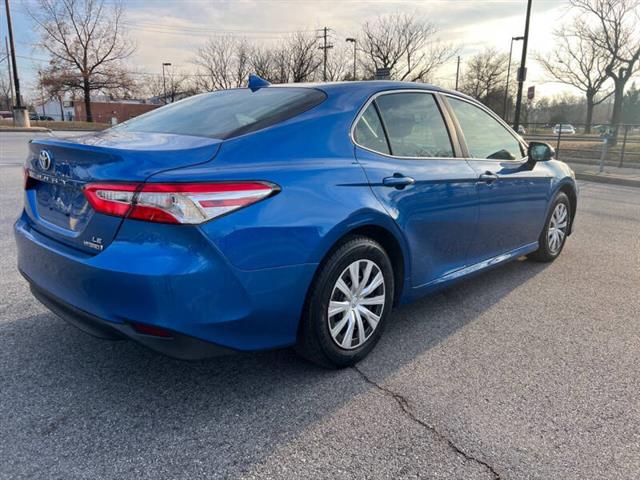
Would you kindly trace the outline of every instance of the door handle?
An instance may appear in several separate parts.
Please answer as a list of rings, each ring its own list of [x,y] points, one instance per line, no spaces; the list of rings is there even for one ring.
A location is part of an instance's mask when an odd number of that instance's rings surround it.
[[[383,179],[383,185],[389,187],[393,187],[398,189],[402,189],[407,186],[415,183],[415,180],[411,177],[405,176],[396,172],[392,177],[387,177]]]
[[[492,172],[488,171],[484,172],[486,173],[480,175],[479,177],[480,181],[485,183],[490,184],[494,182],[499,178],[498,175]]]

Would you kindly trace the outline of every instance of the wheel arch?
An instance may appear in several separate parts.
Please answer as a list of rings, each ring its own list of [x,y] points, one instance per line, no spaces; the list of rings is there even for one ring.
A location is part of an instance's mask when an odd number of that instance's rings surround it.
[[[559,185],[556,191],[556,195],[559,192],[565,193],[569,199],[571,211],[570,222],[568,234],[569,235],[573,232],[573,225],[576,213],[577,207],[577,188],[569,182],[564,182]]]
[[[318,260],[318,265],[308,289],[307,296],[326,259],[349,238],[358,235],[370,238],[381,244],[389,256],[393,266],[394,280],[394,304],[400,303],[404,289],[407,284],[407,279],[410,272],[410,254],[404,238],[393,220],[381,214],[372,215],[368,214],[358,220],[351,219],[346,223],[335,227],[325,235],[325,240],[315,256]]]
[[[393,304],[395,305],[401,302],[408,272],[408,254],[402,245],[403,239],[398,237],[398,233],[392,231],[392,228],[376,223],[364,223],[354,225],[340,233],[324,251],[313,275],[312,279],[307,288],[303,306],[303,311],[307,310],[313,285],[330,255],[351,237],[358,236],[362,236],[373,239],[383,247],[389,256],[393,267],[394,283],[394,295]],[[297,336],[299,338],[301,326],[303,322],[299,322]],[[396,224],[391,221],[392,225]]]
[[[393,267],[394,283],[394,305],[398,304],[403,292],[405,277],[405,261],[402,248],[397,238],[388,230],[378,225],[363,225],[350,231],[340,238],[335,245],[336,247],[342,243],[348,238],[354,236],[362,236],[370,238],[378,243],[383,247],[390,259]]]

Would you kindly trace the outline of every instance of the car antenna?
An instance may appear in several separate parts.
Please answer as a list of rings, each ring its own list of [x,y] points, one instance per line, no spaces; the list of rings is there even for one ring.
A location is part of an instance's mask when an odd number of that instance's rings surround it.
[[[250,73],[248,81],[248,87],[253,93],[259,89],[271,85],[271,83],[257,75]]]

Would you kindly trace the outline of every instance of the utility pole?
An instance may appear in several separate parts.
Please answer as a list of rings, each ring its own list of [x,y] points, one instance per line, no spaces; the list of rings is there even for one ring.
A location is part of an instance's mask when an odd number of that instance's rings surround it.
[[[9,0],[5,0],[10,49],[11,53],[11,61],[13,69],[15,92],[15,102],[13,110],[14,122],[15,125],[21,127],[30,127],[29,117],[26,108],[22,106],[20,88],[17,67],[13,34],[12,24],[9,4]]]
[[[8,69],[10,89],[11,103],[10,107],[14,104],[15,98],[12,70],[11,65],[11,61],[10,57],[7,37],[5,35],[5,41],[6,57]]]
[[[328,45],[328,33],[331,29],[327,27],[322,28],[323,33],[321,37],[319,37],[323,39],[323,45],[318,48],[323,50],[323,81],[327,82],[327,67],[328,49],[333,48],[333,45]]]
[[[459,82],[460,63],[460,56],[457,56],[457,62],[456,77],[455,90],[458,90]]]
[[[532,0],[528,0],[527,6],[524,38],[522,52],[521,63],[518,72],[518,89],[517,93],[514,117],[514,123],[513,127],[515,131],[517,131],[520,123],[520,116],[522,101],[523,86],[526,79],[526,61],[529,32],[530,17],[532,4]]]
[[[516,37],[512,37],[510,45],[510,49],[508,67],[505,91],[503,109],[503,120],[507,121],[507,104],[509,87],[512,58],[513,42],[516,41],[520,41],[524,39],[523,35]]]

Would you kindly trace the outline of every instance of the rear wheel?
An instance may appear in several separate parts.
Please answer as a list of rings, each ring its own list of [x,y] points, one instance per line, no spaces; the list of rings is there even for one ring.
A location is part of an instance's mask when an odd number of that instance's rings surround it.
[[[336,368],[353,365],[366,356],[379,340],[391,307],[394,291],[393,271],[388,255],[378,243],[366,237],[357,236],[349,239],[335,250],[323,263],[311,288],[303,316],[296,350],[300,355],[313,362],[323,366]]]
[[[556,196],[543,230],[539,238],[539,247],[537,251],[529,255],[532,260],[543,262],[550,262],[556,259],[562,251],[565,243],[571,220],[571,207],[570,202],[566,194],[559,192]]]

